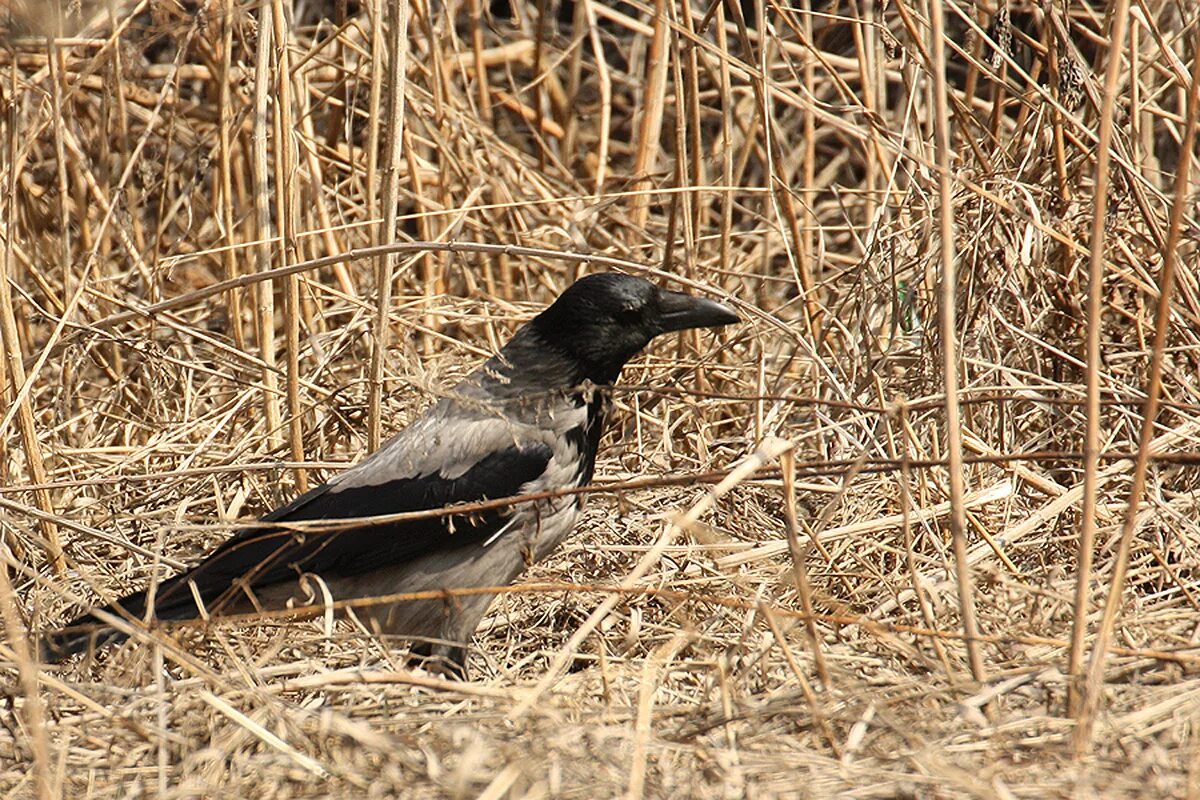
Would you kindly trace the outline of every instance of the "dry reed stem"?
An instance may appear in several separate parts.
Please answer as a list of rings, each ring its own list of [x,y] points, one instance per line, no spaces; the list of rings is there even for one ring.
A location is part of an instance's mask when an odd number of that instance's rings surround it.
[[[1119,78],[1128,4],[1119,3],[1115,8],[1110,35],[1104,99],[1100,109],[1100,129],[1094,180],[1096,191],[1089,242],[1090,246],[1087,305],[1087,388],[1088,408],[1084,447],[1085,456],[1083,493],[1078,551],[1073,643],[1068,669],[1072,679],[1067,711],[1078,721],[1081,730],[1076,745],[1082,755],[1090,724],[1083,661],[1089,602],[1089,587],[1095,539],[1099,460],[1096,455],[1100,448],[1101,425],[1100,412],[1100,375],[1102,307],[1105,270],[1105,222],[1110,177],[1108,171],[1111,147],[1116,84]]]
[[[644,228],[648,217],[652,179],[650,175],[652,166],[657,160],[663,120],[668,70],[671,60],[667,44],[669,23],[666,10],[666,0],[655,0],[653,16],[653,31],[649,50],[646,55],[647,78],[640,111],[636,154],[633,166],[633,174],[638,178],[633,190],[642,193],[634,204],[633,221],[634,229]]]
[[[396,220],[403,141],[405,94],[407,85],[406,68],[408,61],[408,3],[403,0],[395,0],[388,5],[387,30],[387,134],[388,147],[384,156],[383,215],[377,240],[382,245],[389,245],[396,241]],[[396,263],[394,253],[383,253],[376,258],[375,278],[377,307],[374,320],[370,369],[370,390],[368,404],[368,449],[377,450],[382,440],[382,401],[385,358],[390,340],[390,323],[393,277]]]
[[[276,86],[274,147],[275,205],[279,243],[279,264],[286,264],[300,260],[296,234],[299,228],[297,164],[297,148],[295,143],[294,100],[292,95],[293,75],[290,53],[291,45],[289,14],[282,0],[272,0]],[[284,295],[283,326],[285,331],[287,424],[290,456],[293,461],[303,463],[305,459],[303,440],[303,419],[300,401],[300,344],[299,335],[301,316],[298,276],[292,274],[284,279]],[[299,467],[295,472],[297,490],[303,493],[308,489],[307,472]]]
[[[365,6],[370,22],[370,55],[369,101],[367,110],[368,134],[366,143],[365,184],[364,196],[367,207],[367,218],[369,222],[379,220],[378,205],[380,201],[377,182],[378,178],[379,134],[382,122],[380,106],[384,84],[383,72],[385,63],[384,32],[384,0],[369,0]],[[383,229],[376,229],[372,237],[371,244],[382,244],[379,235]]]
[[[832,684],[821,646],[820,632],[811,618],[814,613],[812,598],[812,591],[807,568],[807,555],[799,540],[799,530],[795,491],[795,460],[794,451],[789,449],[780,456],[781,469],[784,489],[784,515],[787,528],[787,541],[797,588],[800,597],[802,610],[810,618],[806,626],[817,675],[823,687],[827,690],[832,689]]]
[[[225,246],[222,253],[225,280],[235,280],[239,273],[235,250],[237,240],[234,218],[233,176],[232,113],[232,98],[233,16],[234,0],[225,0],[221,21],[222,39],[218,98],[220,117],[218,125],[219,151],[218,171],[219,175],[221,218],[225,236]],[[243,325],[242,292],[234,287],[227,294],[228,314],[233,341],[239,350],[246,350]]]
[[[261,275],[271,270],[271,242],[274,236],[269,210],[268,130],[271,126],[268,111],[271,82],[270,72],[274,9],[273,4],[263,3],[258,11],[256,65],[254,80],[254,111],[252,141],[253,181],[256,245],[256,272]],[[254,311],[256,338],[263,366],[261,377],[264,419],[268,437],[274,448],[282,444],[281,417],[277,384],[275,333],[275,308],[273,285],[269,283],[255,283],[255,300]]]
[[[653,703],[662,675],[676,655],[688,642],[688,636],[682,632],[672,637],[669,641],[655,650],[644,662],[638,700],[632,762],[629,774],[629,783],[625,795],[630,800],[637,800],[645,795],[647,747],[650,735]]]
[[[950,170],[950,131],[946,99],[944,39],[946,35],[941,4],[935,1],[930,7],[930,39],[933,56],[933,95],[935,111],[935,144],[938,175],[940,233],[940,293],[939,316],[946,400],[946,429],[950,494],[950,525],[961,616],[972,676],[980,683],[986,679],[983,657],[975,640],[978,632],[973,583],[967,557],[966,516],[958,390],[958,361],[956,312],[957,302],[957,282],[953,206]]]

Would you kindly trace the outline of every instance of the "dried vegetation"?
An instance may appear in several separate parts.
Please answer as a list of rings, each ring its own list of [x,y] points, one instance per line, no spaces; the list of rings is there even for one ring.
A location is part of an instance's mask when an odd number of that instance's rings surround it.
[[[142,1],[63,2],[8,2],[0,64],[3,235],[0,529],[4,562],[0,790],[5,797],[1044,797],[1197,796],[1200,582],[1196,452],[1200,428],[1200,322],[1194,128],[1199,7],[1194,0],[1025,5],[677,0]],[[633,270],[736,302],[748,321],[735,330],[663,341],[628,370],[588,510],[573,543],[496,602],[478,637],[470,683],[425,675],[350,619],[160,628],[137,644],[57,669],[32,663],[24,634],[179,567],[247,519],[338,469],[409,418],[583,270]],[[1144,434],[1147,396],[1162,400]],[[394,13],[408,28],[374,24]]]

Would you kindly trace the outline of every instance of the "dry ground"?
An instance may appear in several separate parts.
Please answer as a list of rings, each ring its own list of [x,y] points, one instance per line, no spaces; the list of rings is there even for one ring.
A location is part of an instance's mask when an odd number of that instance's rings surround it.
[[[382,3],[220,0],[65,2],[8,2],[0,63],[5,289],[0,295],[4,407],[0,422],[0,603],[7,634],[0,651],[0,797],[1192,797],[1200,795],[1200,526],[1196,525],[1200,418],[1194,70],[1200,14],[1195,0],[1093,6],[889,3],[408,0],[407,30],[371,24]],[[25,634],[180,567],[257,514],[363,454],[374,430],[394,431],[582,272],[619,267],[734,302],[747,319],[739,328],[661,341],[627,370],[587,511],[571,544],[497,600],[477,639],[468,683],[412,670],[402,652],[345,618],[165,628],[101,656],[53,668],[31,662]],[[1163,399],[1152,427],[1142,434],[1148,391]],[[1090,419],[1099,456],[1083,458]],[[398,242],[390,259],[363,249]]]

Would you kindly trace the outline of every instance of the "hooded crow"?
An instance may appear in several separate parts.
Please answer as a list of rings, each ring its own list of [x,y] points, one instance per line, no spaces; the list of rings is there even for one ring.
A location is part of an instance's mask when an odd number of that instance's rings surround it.
[[[307,576],[317,576],[336,601],[421,591],[500,586],[511,584],[529,565],[546,557],[572,529],[581,496],[567,494],[500,507],[493,503],[468,513],[347,524],[330,531],[287,529],[288,522],[345,520],[435,509],[578,487],[590,482],[609,403],[603,388],[615,383],[623,366],[655,337],[671,331],[728,325],[739,320],[735,312],[716,302],[666,290],[640,278],[604,272],[581,278],[447,395],[362,462],[261,518],[275,526],[241,529],[191,569],[158,584],[152,596],[145,589],[122,598],[104,610],[130,620],[145,619],[149,601],[158,620],[185,620],[205,616],[284,608],[304,597],[300,585]],[[484,594],[366,606],[361,610],[381,633],[423,640],[417,651],[442,661],[447,669],[463,673],[468,642],[493,597]],[[43,637],[41,653],[48,662],[126,638],[90,613]]]

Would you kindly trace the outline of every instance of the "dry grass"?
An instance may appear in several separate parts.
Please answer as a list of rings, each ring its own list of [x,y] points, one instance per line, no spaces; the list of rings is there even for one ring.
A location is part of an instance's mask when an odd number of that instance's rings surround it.
[[[293,2],[109,2],[9,4],[1,58],[4,206],[0,447],[4,707],[0,711],[0,792],[6,797],[607,797],[1198,797],[1200,532],[1197,522],[1200,326],[1193,93],[1200,12],[1195,0],[1093,8],[931,9],[924,3],[766,3],[413,0],[406,37],[370,23],[393,3],[361,2]],[[628,369],[587,511],[571,544],[497,600],[477,639],[470,683],[451,683],[408,668],[401,653],[345,618],[173,627],[90,661],[53,669],[32,662],[25,634],[176,568],[222,539],[230,529],[361,455],[373,433],[395,431],[582,271],[619,266],[736,302],[748,321],[736,329],[660,342]],[[953,318],[938,312],[947,268],[952,275]],[[945,43],[946,81],[935,80],[939,38]],[[1107,35],[1117,21],[1129,33],[1110,51]],[[1147,425],[1146,396],[1162,397]]]

